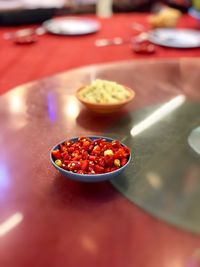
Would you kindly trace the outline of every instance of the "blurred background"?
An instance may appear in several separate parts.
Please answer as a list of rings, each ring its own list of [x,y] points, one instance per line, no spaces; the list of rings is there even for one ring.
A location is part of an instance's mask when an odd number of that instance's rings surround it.
[[[135,12],[133,11],[141,12],[156,11],[161,7],[159,6],[165,5],[179,9],[183,12],[187,12],[188,8],[192,5],[192,2],[188,0],[161,0],[163,1],[155,0],[90,0],[26,0],[0,0],[0,25],[11,25],[32,23],[39,22],[46,20],[53,16],[58,15],[72,14],[91,13],[97,13],[97,8],[101,5],[108,6],[108,5],[112,8],[112,12]]]

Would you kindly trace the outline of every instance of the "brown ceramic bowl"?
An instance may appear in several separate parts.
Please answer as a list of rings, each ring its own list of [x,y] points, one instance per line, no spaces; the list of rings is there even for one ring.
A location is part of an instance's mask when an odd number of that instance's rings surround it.
[[[131,101],[132,101],[135,96],[135,93],[131,88],[124,86],[124,89],[130,92],[130,97],[127,99],[123,101],[115,103],[95,103],[89,102],[83,99],[80,94],[81,90],[82,90],[86,87],[82,87],[77,90],[76,95],[76,96],[80,102],[84,105],[89,109],[97,113],[111,113],[119,111],[119,110]]]

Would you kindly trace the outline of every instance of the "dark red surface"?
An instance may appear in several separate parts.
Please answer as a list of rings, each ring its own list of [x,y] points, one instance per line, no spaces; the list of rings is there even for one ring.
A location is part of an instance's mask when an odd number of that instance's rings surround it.
[[[0,66],[0,94],[15,86],[23,83],[47,76],[73,68],[90,64],[130,59],[141,58],[162,58],[185,57],[196,57],[200,56],[200,49],[172,49],[161,47],[157,47],[155,54],[147,55],[143,55],[135,53],[129,44],[125,44],[118,46],[112,46],[99,48],[94,46],[95,39],[118,37],[121,37],[128,40],[139,33],[131,27],[132,23],[137,22],[143,24],[148,29],[148,14],[127,13],[129,14],[120,14],[108,19],[100,19],[102,26],[101,30],[95,34],[79,37],[63,37],[47,34],[40,36],[38,42],[26,45],[18,45],[10,40],[4,40],[3,37],[6,32],[13,32],[23,27],[0,27],[0,57],[1,61]],[[197,21],[193,18],[187,15],[185,15],[180,19],[178,27],[193,28],[199,28]],[[95,18],[91,14],[90,17]]]
[[[95,67],[73,72],[23,86],[11,91],[0,98],[0,143],[1,147],[0,160],[0,228],[5,221],[18,211],[23,215],[23,220],[14,228],[4,235],[0,234],[0,266],[5,267],[55,267],[72,267],[76,266],[89,267],[120,266],[155,267],[189,267],[191,262],[195,260],[200,244],[200,237],[172,227],[154,218],[127,200],[111,186],[110,182],[94,184],[84,184],[68,180],[61,176],[51,165],[49,161],[49,152],[52,146],[61,140],[69,136],[75,136],[81,133],[102,132],[111,119],[116,120],[116,116],[110,116],[103,120],[97,116],[93,116],[80,105],[74,96],[74,90],[99,72],[104,72],[104,78],[116,78],[114,65],[104,71],[102,67]],[[17,45],[10,41],[1,39],[0,89],[2,93],[19,84],[83,65],[104,62],[141,58],[196,57],[200,56],[200,49],[178,50],[158,47],[156,53],[151,55],[137,55],[126,45],[112,47],[98,48],[94,47],[94,41],[99,38],[120,36],[129,39],[135,32],[130,27],[131,23],[135,21],[147,25],[147,15],[128,14],[115,16],[111,19],[102,20],[102,30],[96,34],[79,38],[59,37],[47,34],[41,37],[37,43],[26,46]],[[147,99],[144,91],[137,89],[137,98],[133,106],[129,105],[124,112],[136,108],[163,100],[167,97],[178,93],[176,89],[166,86],[172,73],[175,75],[174,82],[179,84],[176,74],[180,69],[176,62],[160,75],[164,82],[158,85],[163,87],[163,92],[153,91],[158,87],[151,85],[150,81],[152,77],[151,72],[144,80],[143,73],[138,70],[137,63],[130,68],[129,64],[120,65],[115,67],[125,70],[117,76],[119,81],[126,81],[129,76],[128,84],[133,87],[133,82],[142,86],[148,81],[151,93]],[[188,62],[181,71],[185,72],[185,77],[193,79],[191,69],[198,69],[199,65]],[[186,15],[181,19],[180,26],[191,27],[197,27],[197,22]],[[195,96],[195,89],[187,84],[183,89],[186,94]],[[17,29],[0,28],[1,36],[8,31]],[[138,79],[132,81],[131,70],[138,74]],[[143,67],[152,70],[144,60]],[[72,106],[76,108],[70,112]],[[161,68],[157,65],[156,70]]]
[[[190,262],[195,260],[200,244],[200,237],[178,229],[156,219],[130,202],[114,189],[109,182],[91,184],[72,181],[61,176],[50,163],[49,154],[51,147],[59,141],[72,136],[90,133],[102,132],[111,120],[116,119],[127,112],[149,104],[162,101],[181,93],[185,93],[189,97],[193,96],[198,87],[193,76],[193,87],[188,87],[194,69],[199,70],[199,59],[175,61],[140,61],[119,63],[107,66],[98,66],[69,72],[44,80],[21,86],[0,97],[0,114],[1,128],[0,143],[1,147],[0,160],[0,266],[7,267],[41,267],[45,266],[52,267],[72,266],[94,267],[113,266],[117,267],[126,266],[156,267],[165,266],[175,267],[190,266]],[[96,78],[100,76],[127,82],[130,87],[135,85],[136,99],[121,113],[103,118],[98,115],[93,115],[82,106],[76,99],[74,94],[80,83],[87,82],[91,79],[91,73],[95,73]],[[22,221],[5,234],[2,234],[2,225],[15,213],[20,212],[23,217]],[[179,80],[180,68],[187,79]],[[169,81],[172,72],[175,78]],[[158,94],[158,87],[162,88]],[[185,86],[181,86],[183,81]]]

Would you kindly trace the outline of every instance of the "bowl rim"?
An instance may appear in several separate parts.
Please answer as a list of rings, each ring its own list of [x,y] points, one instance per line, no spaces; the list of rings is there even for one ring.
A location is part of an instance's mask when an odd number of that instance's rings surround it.
[[[109,106],[112,107],[119,106],[125,104],[129,102],[134,98],[136,94],[134,90],[129,87],[125,85],[119,84],[125,88],[125,90],[126,90],[130,92],[130,97],[127,99],[123,101],[115,103],[96,103],[87,101],[81,98],[79,94],[81,90],[82,90],[87,86],[89,85],[87,85],[81,86],[81,87],[77,89],[75,94],[79,101],[87,105],[97,106],[102,107],[100,106],[104,107],[102,106],[109,107]]]
[[[83,179],[76,179],[79,180],[84,180],[84,178],[94,180],[94,181],[97,180],[102,177],[102,178],[110,175],[115,174],[122,171],[127,167],[131,160],[132,159],[131,152],[130,150],[130,154],[128,160],[125,165],[114,171],[105,173],[97,174],[81,174],[75,173],[71,171],[66,170],[62,168],[55,164],[55,161],[53,160],[52,153],[53,150],[58,149],[58,146],[64,142],[68,140],[79,140],[77,139],[81,137],[80,136],[76,136],[74,137],[68,138],[61,141],[52,147],[50,151],[50,160],[54,167],[58,170],[67,174],[69,174],[69,178],[73,175],[74,177],[79,178],[83,177]],[[126,147],[127,147],[126,145],[119,140],[104,136],[89,135],[85,135],[85,137],[97,139],[105,139],[111,141],[116,140],[120,141],[120,144]]]

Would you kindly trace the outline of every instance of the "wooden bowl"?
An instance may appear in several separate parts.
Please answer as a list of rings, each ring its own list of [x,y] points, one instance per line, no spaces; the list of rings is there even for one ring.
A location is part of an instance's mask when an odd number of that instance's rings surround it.
[[[81,97],[81,92],[85,87],[86,86],[79,88],[76,92],[76,96],[79,101],[89,109],[94,112],[99,113],[111,113],[119,111],[119,110],[131,101],[132,101],[135,96],[135,92],[130,88],[126,86],[123,86],[125,90],[129,91],[130,95],[131,96],[127,99],[126,100],[115,103],[94,103],[87,101]]]

